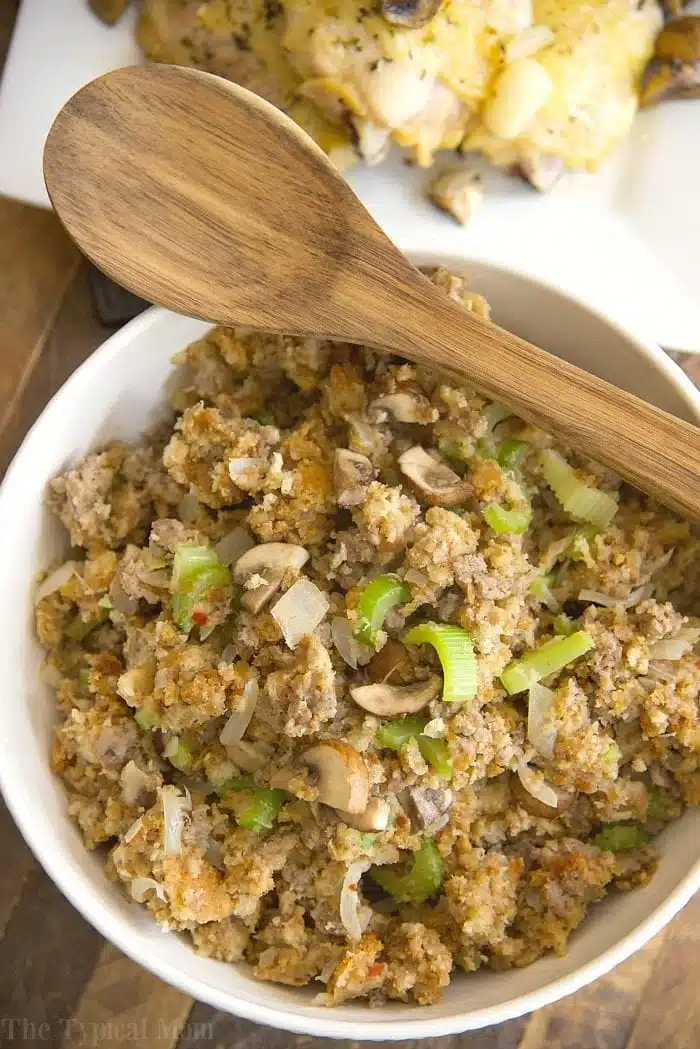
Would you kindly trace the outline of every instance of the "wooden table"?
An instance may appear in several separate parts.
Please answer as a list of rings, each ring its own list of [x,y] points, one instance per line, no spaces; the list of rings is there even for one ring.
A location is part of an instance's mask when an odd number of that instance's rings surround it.
[[[162,983],[107,944],[61,896],[29,852],[0,802],[0,1047],[27,1047],[165,1049],[273,1049],[301,1046],[318,1049],[339,1044],[271,1031],[217,1012]],[[64,379],[111,332],[95,319],[84,265],[52,215],[0,199],[0,474],[4,469],[29,426]],[[700,996],[697,991],[700,962],[700,895],[659,937],[614,972],[574,996],[527,1017],[473,1034],[441,1039],[443,1049],[632,1049],[700,1049]],[[0,65],[18,0],[0,0]],[[681,362],[700,380],[700,359]]]

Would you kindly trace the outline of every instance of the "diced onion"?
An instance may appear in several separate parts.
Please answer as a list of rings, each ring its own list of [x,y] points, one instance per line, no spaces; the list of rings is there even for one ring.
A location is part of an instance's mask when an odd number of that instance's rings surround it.
[[[221,663],[231,663],[235,661],[236,657],[236,649],[233,644],[226,645],[221,654]]]
[[[554,38],[554,32],[547,26],[539,24],[526,27],[508,42],[505,49],[506,62],[510,62],[533,55],[548,45]]]
[[[125,802],[129,805],[133,805],[137,804],[140,794],[151,787],[151,781],[149,776],[131,759],[123,768],[120,775],[121,792]]]
[[[255,541],[247,528],[240,526],[230,531],[213,547],[215,553],[222,564],[232,565],[238,560],[240,556],[255,545]]]
[[[126,593],[116,578],[112,583],[110,589],[110,595],[114,609],[124,615],[133,615],[136,611],[138,607],[138,600],[126,594]]]
[[[558,808],[558,797],[555,791],[549,786],[545,782],[541,774],[530,768],[522,758],[518,761],[517,774],[524,789],[533,797],[544,805],[548,806],[554,809]]]
[[[350,939],[354,941],[360,940],[372,914],[371,909],[360,902],[359,883],[362,876],[371,866],[371,861],[367,859],[361,859],[349,865],[342,885],[340,897],[340,915],[341,921]]]
[[[271,609],[271,614],[279,626],[289,648],[294,649],[303,637],[312,633],[325,617],[330,606],[326,595],[309,579],[302,577],[296,581]]]
[[[196,515],[199,505],[199,501],[196,496],[188,492],[183,496],[178,508],[178,516],[180,521],[186,525],[192,522]]]
[[[553,89],[553,82],[548,73],[536,58],[523,57],[506,65],[494,82],[491,95],[482,111],[482,120],[487,129],[494,135],[507,140],[514,139],[521,135],[542,107],[548,101]]]
[[[551,760],[553,756],[557,733],[552,723],[552,704],[555,692],[538,683],[534,683],[529,691],[527,734],[528,741],[542,757]]]
[[[246,682],[237,707],[230,716],[220,734],[220,742],[225,746],[233,745],[242,739],[253,715],[259,695],[259,686],[256,678],[250,678]]]
[[[331,633],[334,645],[343,659],[352,669],[356,669],[368,649],[355,639],[352,624],[344,617],[334,617],[331,624]]]
[[[184,826],[186,813],[191,810],[191,799],[188,793],[184,795],[179,794],[177,788],[170,786],[162,787],[161,796],[164,820],[164,850],[166,855],[178,855],[181,848],[181,837]]]
[[[682,659],[692,648],[692,644],[690,641],[681,639],[666,639],[654,642],[649,645],[648,654],[650,659],[657,659],[675,661]]]
[[[446,723],[442,717],[436,717],[428,722],[423,729],[423,735],[433,739],[439,739],[444,738],[446,731]]]
[[[627,598],[621,599],[615,598],[597,591],[586,589],[582,589],[578,595],[578,600],[593,603],[605,607],[612,608],[619,607],[623,609],[628,609],[635,606],[643,600],[651,596],[653,592],[653,588],[652,584],[645,584],[630,592]]]
[[[228,466],[229,477],[236,483],[250,471],[259,467],[263,462],[261,458],[243,457],[231,459]]]
[[[163,885],[152,878],[148,877],[135,877],[130,884],[130,890],[132,898],[139,903],[145,902],[145,896],[148,891],[154,891],[159,899],[163,901],[167,900],[166,890]]]
[[[53,571],[39,584],[36,590],[34,600],[35,605],[61,588],[77,573],[78,563],[72,560],[68,560]]]
[[[123,838],[124,842],[128,844],[139,832],[143,825],[143,817],[138,817],[129,827],[124,833]]]
[[[255,743],[243,740],[237,743],[226,747],[228,757],[242,770],[253,773],[260,769],[269,760],[271,749],[268,745],[259,742]]]

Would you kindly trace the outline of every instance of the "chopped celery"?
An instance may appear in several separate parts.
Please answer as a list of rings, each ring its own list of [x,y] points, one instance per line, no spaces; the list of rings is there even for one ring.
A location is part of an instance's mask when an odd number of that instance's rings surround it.
[[[428,722],[427,718],[416,715],[382,723],[377,730],[376,737],[380,746],[389,749],[398,750],[411,739],[420,735]]]
[[[491,436],[478,439],[475,445],[475,450],[478,456],[484,459],[488,459],[497,460],[497,450],[495,442]]]
[[[192,754],[188,745],[181,737],[173,736],[163,752],[173,766],[183,772],[188,771],[192,763]]]
[[[251,796],[250,802],[235,813],[234,817],[238,825],[252,831],[258,831],[271,829],[283,806],[289,798],[289,794],[284,790],[262,787],[257,784],[252,776],[240,776],[225,781],[216,788],[216,793],[222,798],[231,792],[249,792]]]
[[[648,790],[647,820],[655,822],[665,821],[669,819],[669,811],[665,800],[658,790]]]
[[[545,449],[540,452],[539,461],[545,480],[551,488],[562,507],[572,518],[603,528],[610,524],[618,509],[618,502],[611,494],[585,484],[562,456],[552,449]]]
[[[520,659],[510,663],[501,674],[501,681],[507,692],[512,695],[525,691],[533,684],[560,670],[592,648],[594,643],[591,637],[584,631],[577,631],[567,637],[558,637],[546,642]]]
[[[188,633],[193,628],[195,621],[193,614],[197,606],[206,603],[212,590],[227,586],[232,582],[229,568],[221,564],[214,550],[210,548],[188,544],[181,544],[175,551],[172,580],[173,595],[172,606],[173,618],[183,632]]]
[[[470,636],[462,628],[452,625],[427,622],[413,627],[404,634],[403,641],[407,644],[431,644],[435,650],[442,666],[443,674],[443,684],[442,701],[447,702],[464,702],[474,697],[477,686],[477,662]]]
[[[551,588],[554,581],[554,574],[550,573],[535,578],[530,585],[529,589],[529,593],[540,601],[554,614],[560,612],[561,606]]]
[[[98,607],[108,612],[112,610],[114,606],[112,601],[109,596],[105,595],[100,599],[98,603]]]
[[[468,439],[450,438],[445,437],[439,440],[438,445],[438,449],[443,457],[459,462],[467,463],[471,457],[471,443]]]
[[[402,873],[394,867],[384,866],[372,866],[369,871],[369,876],[398,902],[422,902],[435,894],[441,888],[444,877],[444,868],[442,859],[435,843],[430,838],[423,838],[420,849],[412,854],[412,866],[408,872]]]
[[[607,825],[592,839],[592,843],[602,850],[616,853],[633,850],[648,843],[649,837],[645,831],[635,825],[623,823],[612,823]]]
[[[384,574],[376,577],[366,584],[360,596],[358,604],[358,625],[355,631],[355,638],[365,644],[372,644],[378,630],[382,627],[387,614],[391,609],[400,604],[405,604],[410,598],[410,589],[404,581],[394,574]]]
[[[136,722],[143,731],[150,731],[155,727],[156,721],[153,713],[146,705],[135,709],[134,717]]]
[[[377,731],[376,736],[379,745],[387,749],[399,750],[411,739],[416,739],[422,756],[427,763],[444,779],[451,779],[452,773],[452,766],[446,741],[422,735],[423,730],[427,724],[428,718],[417,716],[407,716],[398,720],[383,722]]]
[[[483,516],[490,528],[497,534],[523,534],[529,526],[531,519],[531,511],[529,507],[518,509],[507,509],[498,504],[494,503],[486,506],[482,509]]]
[[[571,619],[565,613],[557,615],[554,621],[554,630],[556,634],[567,637],[574,633],[576,628]]]
[[[103,608],[100,615],[96,619],[85,620],[78,614],[72,618],[64,630],[64,634],[73,640],[80,641],[84,640],[87,636],[105,621],[108,615],[107,610]]]
[[[79,670],[78,677],[79,686],[83,689],[88,689],[90,684],[90,670],[88,667],[84,667]]]
[[[452,767],[447,740],[421,735],[418,738],[418,745],[423,758],[438,774],[442,778],[449,781],[452,777]]]
[[[371,848],[377,837],[377,833],[373,832],[364,832],[359,834],[359,843],[361,848],[367,850]]]
[[[501,466],[506,469],[515,470],[519,465],[529,448],[528,443],[517,439],[506,439],[499,444],[498,451],[498,461]]]
[[[261,425],[275,425],[275,417],[268,409],[262,409],[261,410],[250,413],[250,417],[256,421]]]

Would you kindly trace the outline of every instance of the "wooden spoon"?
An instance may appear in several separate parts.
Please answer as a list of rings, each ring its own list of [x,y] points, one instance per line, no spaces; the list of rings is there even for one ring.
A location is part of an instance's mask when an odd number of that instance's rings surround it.
[[[631,483],[678,510],[700,519],[700,431],[459,307],[418,272],[381,231],[318,146],[284,114],[243,88],[209,74],[172,66],[140,66],[111,72],[82,88],[57,116],[45,146],[44,171],[49,194],[63,224],[84,253],[113,279],[144,298],[177,311],[219,323],[357,342],[395,352],[423,365],[448,369],[483,393],[560,436],[565,443],[606,464]]]

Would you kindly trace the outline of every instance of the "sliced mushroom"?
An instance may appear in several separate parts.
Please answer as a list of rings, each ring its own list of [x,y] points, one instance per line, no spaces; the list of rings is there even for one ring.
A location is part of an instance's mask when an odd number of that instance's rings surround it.
[[[562,158],[558,156],[539,154],[522,157],[516,166],[515,171],[536,190],[542,193],[548,192],[563,175],[565,168]]]
[[[390,638],[383,647],[373,655],[367,667],[371,680],[376,683],[397,683],[403,672],[410,668],[411,664],[407,648],[402,642]]]
[[[441,6],[442,0],[381,0],[381,13],[386,21],[393,25],[408,28],[420,28],[429,22],[437,13]]]
[[[408,806],[411,813],[422,828],[433,833],[445,826],[449,818],[448,812],[453,802],[453,794],[451,790],[446,788],[410,787],[405,792],[410,803]]]
[[[375,399],[371,404],[370,408],[380,408],[389,412],[397,422],[406,423],[421,423],[425,424],[434,421],[434,411],[425,395],[416,390],[410,389],[399,389],[392,393]]]
[[[250,612],[257,613],[269,602],[281,585],[287,572],[291,571],[299,572],[309,559],[309,553],[302,547],[294,544],[275,543],[259,544],[242,554],[236,562],[233,573],[235,582],[245,587],[247,583],[255,581],[254,577],[258,577],[260,585],[247,589],[241,600],[241,605]]]
[[[433,458],[420,446],[414,446],[402,454],[397,461],[402,473],[410,483],[421,499],[429,505],[445,507],[453,507],[464,503],[473,494],[473,488],[470,482],[463,479],[444,463]]]
[[[672,20],[664,28],[656,40],[654,56],[645,72],[640,93],[640,106],[645,107],[667,98],[700,98],[700,15],[687,15]]]
[[[109,25],[115,24],[119,20],[126,10],[129,0],[88,0],[90,6],[93,12],[104,22]]]
[[[377,716],[390,718],[419,712],[432,700],[439,696],[442,685],[440,678],[433,677],[413,685],[403,686],[380,683],[355,687],[350,690],[352,698],[360,707]]]
[[[655,56],[661,60],[670,61],[679,61],[683,63],[693,63],[700,60],[700,15],[687,15],[674,19],[667,24],[656,39],[655,48]]]
[[[561,790],[556,790],[558,802],[557,807],[547,805],[533,796],[524,786],[517,774],[513,774],[510,781],[511,791],[516,802],[529,813],[534,816],[542,818],[553,818],[570,807],[573,799],[571,795]]]
[[[387,828],[390,814],[390,806],[386,800],[379,798],[371,798],[364,812],[355,814],[344,811],[338,809],[338,816],[348,825],[360,831],[382,831]]]
[[[457,223],[465,225],[483,203],[484,193],[482,178],[476,173],[464,168],[453,168],[441,173],[428,184],[427,196],[435,205],[455,219]]]
[[[700,97],[700,73],[696,65],[686,64],[677,61],[673,62],[663,62],[653,61],[646,70],[640,92],[639,101],[640,107],[644,108],[662,101],[668,98],[690,99]]]
[[[334,457],[333,476],[333,482],[338,504],[343,507],[358,505],[364,501],[367,486],[373,477],[373,470],[371,462],[366,456],[348,449],[336,449]]]
[[[364,813],[368,803],[369,787],[369,779],[365,762],[361,756],[353,747],[341,740],[329,740],[317,744],[303,753],[303,761],[317,772],[318,778],[317,788],[319,801],[337,809],[353,814]]]

